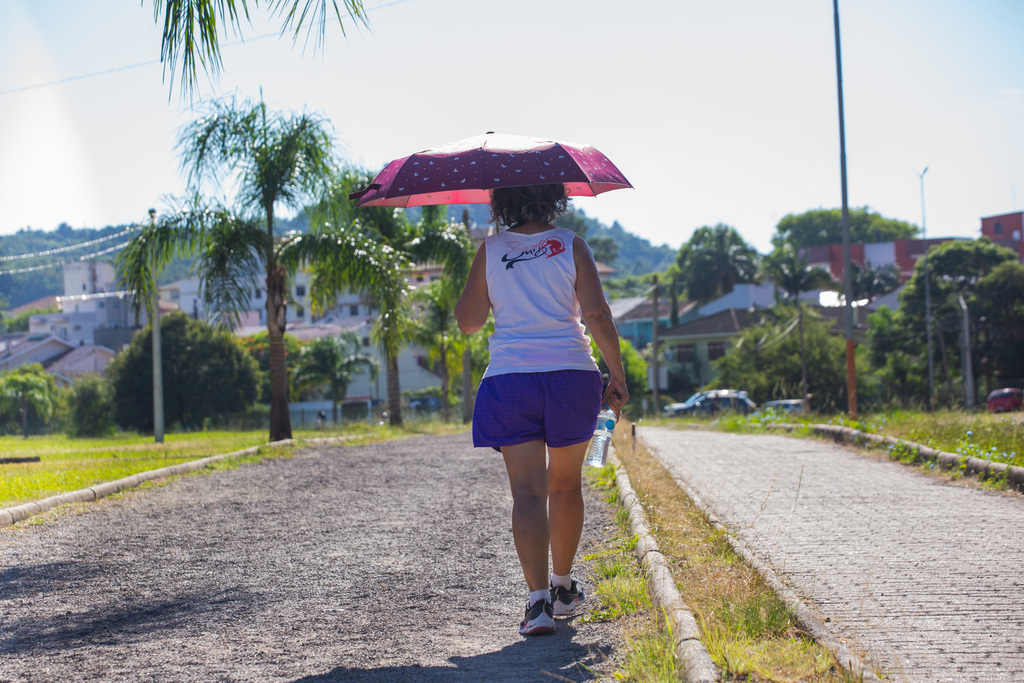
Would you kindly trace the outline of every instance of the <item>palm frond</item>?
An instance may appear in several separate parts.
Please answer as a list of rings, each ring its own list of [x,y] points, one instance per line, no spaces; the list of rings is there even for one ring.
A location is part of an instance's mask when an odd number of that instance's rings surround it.
[[[211,321],[220,326],[233,327],[237,325],[243,312],[249,309],[253,291],[261,286],[262,271],[271,248],[268,238],[257,220],[230,215],[224,215],[208,227],[196,264],[196,268],[207,309],[211,314]]]

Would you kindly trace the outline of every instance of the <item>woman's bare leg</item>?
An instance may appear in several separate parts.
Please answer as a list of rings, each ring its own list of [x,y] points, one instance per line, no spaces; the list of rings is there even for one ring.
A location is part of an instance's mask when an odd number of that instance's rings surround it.
[[[513,500],[512,525],[515,546],[529,590],[534,591],[549,588],[548,563],[548,553],[550,541],[548,519],[548,475],[546,467],[546,449],[543,441],[538,440],[512,446],[501,447],[508,473]]]
[[[547,470],[549,531],[553,573],[569,576],[581,537],[584,519],[584,507],[581,482],[581,472],[588,442],[571,446],[549,449],[549,462]]]

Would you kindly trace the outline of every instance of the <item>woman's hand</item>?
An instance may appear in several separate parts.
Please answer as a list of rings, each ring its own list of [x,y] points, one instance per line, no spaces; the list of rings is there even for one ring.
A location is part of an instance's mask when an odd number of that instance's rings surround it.
[[[620,416],[621,410],[628,400],[629,393],[624,379],[610,379],[603,396],[603,402],[609,405],[616,414],[617,417]]]

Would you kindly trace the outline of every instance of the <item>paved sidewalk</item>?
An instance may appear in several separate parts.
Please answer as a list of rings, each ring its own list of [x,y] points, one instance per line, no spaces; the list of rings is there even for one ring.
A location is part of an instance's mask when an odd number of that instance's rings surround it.
[[[501,456],[488,449],[474,449],[468,435],[418,437],[362,446],[323,446],[236,469],[177,479],[167,484],[40,516],[47,522],[0,529],[0,681],[482,681],[594,680],[619,647],[614,626],[560,619],[555,635],[526,639],[517,634],[526,591],[510,534],[511,498]],[[614,524],[600,495],[587,490],[587,516],[580,556],[600,546]],[[586,562],[577,566],[588,587]]]
[[[894,681],[1024,681],[1024,499],[947,482],[893,462],[871,459],[842,446],[781,436],[743,435],[647,427],[637,429],[640,437],[672,472],[702,497],[755,554],[778,574],[852,651],[866,653]]]

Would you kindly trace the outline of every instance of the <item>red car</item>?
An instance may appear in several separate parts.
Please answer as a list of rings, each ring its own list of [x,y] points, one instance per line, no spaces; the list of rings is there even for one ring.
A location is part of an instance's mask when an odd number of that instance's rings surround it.
[[[987,410],[993,413],[1008,412],[1022,409],[1024,406],[1024,390],[1017,388],[1003,388],[991,392],[987,399]]]

